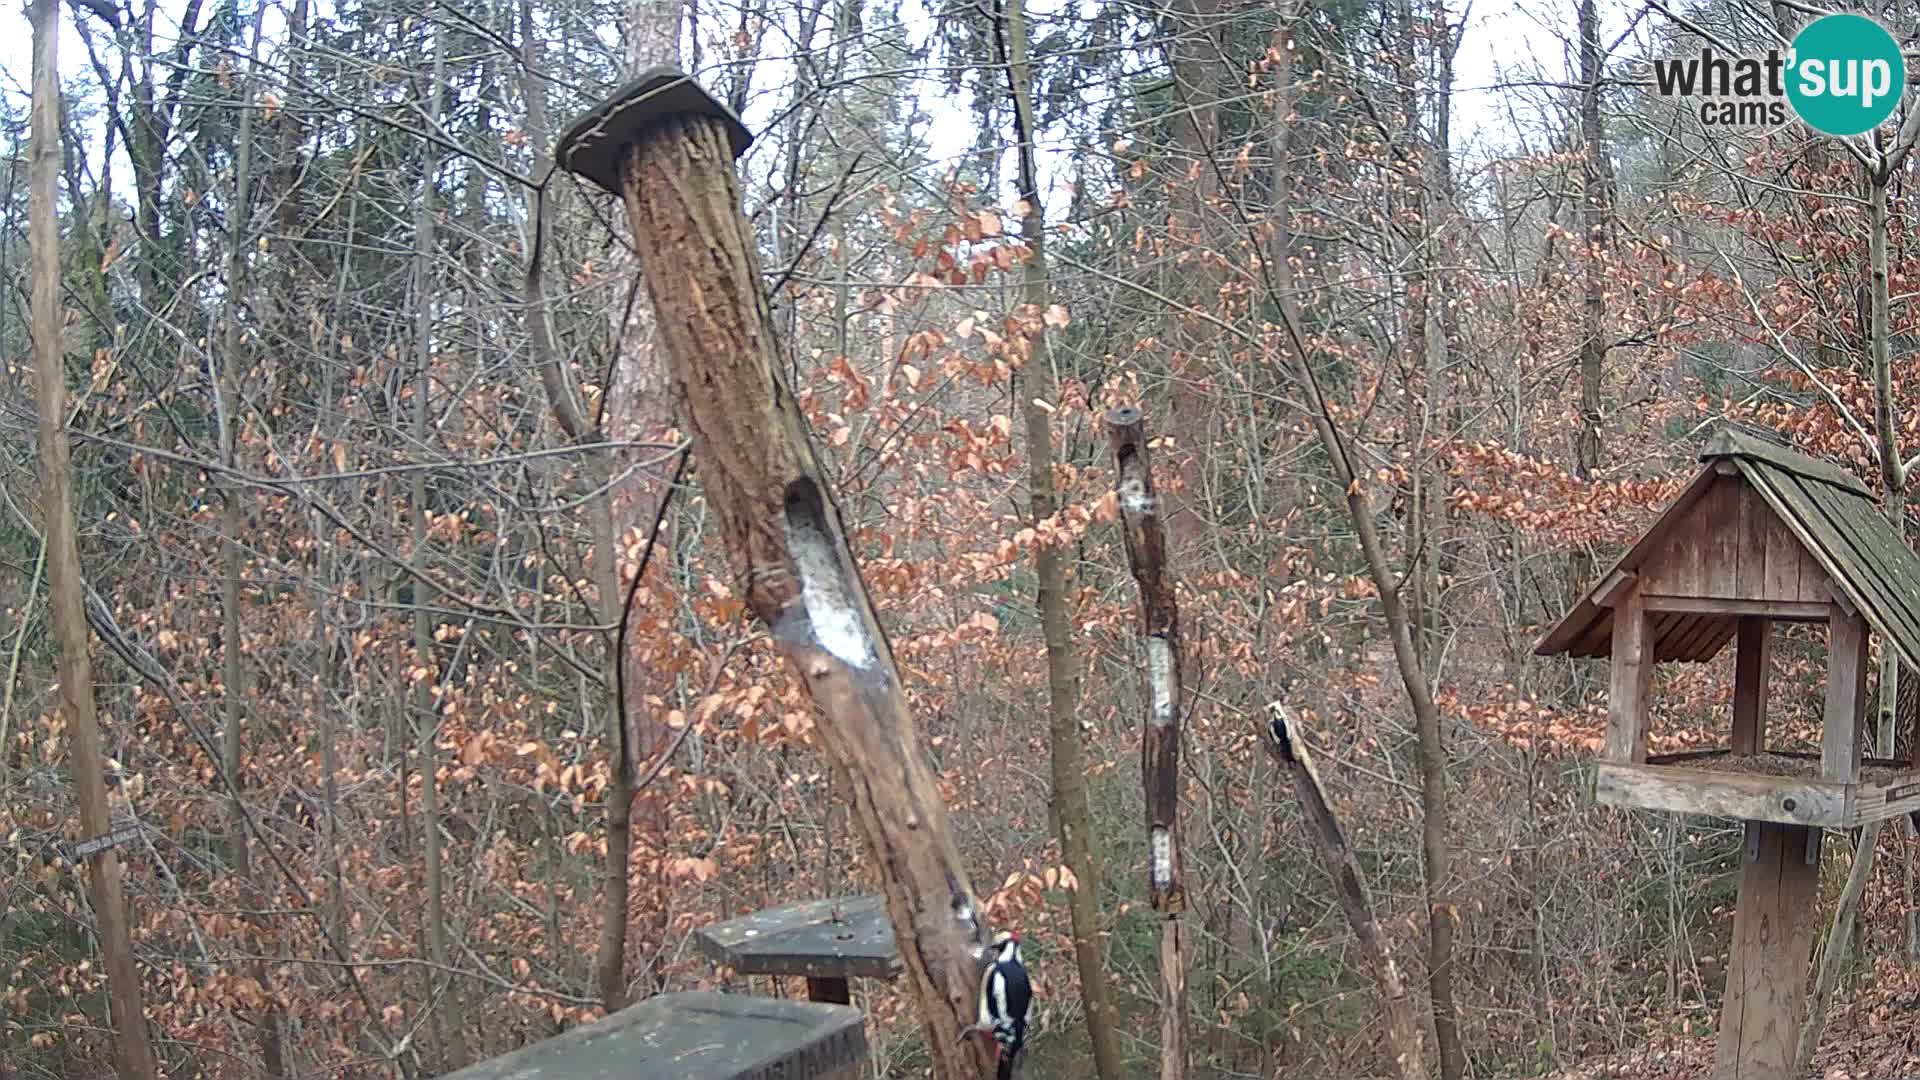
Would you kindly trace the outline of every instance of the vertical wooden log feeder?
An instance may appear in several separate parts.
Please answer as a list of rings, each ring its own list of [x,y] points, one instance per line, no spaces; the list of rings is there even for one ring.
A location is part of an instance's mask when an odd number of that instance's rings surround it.
[[[1177,1080],[1186,1073],[1187,953],[1183,856],[1178,821],[1180,786],[1180,728],[1182,693],[1182,659],[1177,602],[1173,580],[1165,565],[1167,545],[1153,482],[1143,415],[1134,408],[1115,408],[1106,417],[1116,468],[1116,492],[1130,568],[1140,590],[1141,632],[1148,663],[1150,702],[1142,737],[1142,773],[1149,846],[1148,882],[1151,905],[1161,919],[1160,966],[1162,979],[1161,1074],[1162,1080]]]
[[[853,812],[877,869],[908,983],[920,1007],[936,1075],[947,1080],[991,1076],[992,1062],[984,1041],[964,1036],[976,1017],[977,973],[986,948],[978,903],[952,838],[944,806],[908,708],[886,636],[878,623],[795,397],[778,373],[775,333],[733,163],[751,137],[728,109],[677,70],[655,67],[591,110],[564,135],[554,150],[559,164],[622,196],[667,353],[674,393],[692,437],[696,467],[748,605],[801,676],[822,714],[818,730],[827,751],[848,777]]]
[[[1276,701],[1268,707],[1267,745],[1289,775],[1312,841],[1354,936],[1361,960],[1378,987],[1388,1051],[1394,1058],[1394,1075],[1403,1080],[1426,1080],[1428,1073],[1422,1042],[1422,1031],[1404,982],[1372,912],[1370,896],[1355,857],[1332,810],[1306,744],[1290,712]]]

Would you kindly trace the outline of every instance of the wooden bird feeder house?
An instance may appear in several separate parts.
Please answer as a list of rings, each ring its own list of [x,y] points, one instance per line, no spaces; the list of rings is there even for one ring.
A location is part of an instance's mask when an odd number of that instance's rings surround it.
[[[1854,826],[1920,810],[1920,738],[1909,738],[1908,759],[1864,758],[1869,634],[1910,668],[1920,667],[1920,561],[1877,507],[1865,483],[1837,467],[1745,433],[1726,429],[1700,454],[1705,466],[1679,498],[1537,646],[1537,654],[1610,659],[1610,690],[1605,748],[1596,770],[1596,800],[1607,805],[1742,819],[1746,841],[1715,1080],[1787,1080],[1804,1010],[1804,986],[1812,948],[1821,830]],[[1689,753],[1650,755],[1649,674],[1658,661],[1709,661],[1731,642],[1735,645],[1735,686],[1728,746]],[[1827,625],[1828,659],[1819,754],[1770,750],[1767,741],[1767,687],[1773,626],[1779,622]]]

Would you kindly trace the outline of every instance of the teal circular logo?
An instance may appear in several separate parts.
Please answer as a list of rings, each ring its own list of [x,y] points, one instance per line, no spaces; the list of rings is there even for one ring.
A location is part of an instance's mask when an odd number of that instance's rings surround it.
[[[1853,13],[1823,16],[1807,24],[1794,39],[1786,90],[1791,106],[1804,122],[1822,133],[1843,137],[1861,134],[1875,128],[1891,116],[1906,86],[1906,70],[1899,46],[1892,34],[1876,21]]]

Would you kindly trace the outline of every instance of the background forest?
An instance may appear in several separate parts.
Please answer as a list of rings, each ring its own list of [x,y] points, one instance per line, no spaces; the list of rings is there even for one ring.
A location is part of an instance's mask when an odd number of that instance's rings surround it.
[[[873,887],[801,688],[745,611],[677,425],[619,202],[547,164],[556,131],[644,65],[678,64],[735,107],[756,135],[742,177],[785,355],[892,641],[966,860],[995,924],[1021,928],[1042,1006],[1028,1076],[1095,1076],[1080,970],[1104,971],[1108,1080],[1155,1067],[1159,988],[1137,761],[1146,684],[1102,414],[1116,404],[1144,408],[1165,492],[1187,651],[1184,807],[1195,1076],[1384,1076],[1375,991],[1262,733],[1276,700],[1308,731],[1387,936],[1437,1040],[1439,1076],[1539,1076],[1606,1059],[1643,1076],[1694,1075],[1717,1013],[1741,835],[1735,823],[1599,809],[1588,789],[1604,716],[1604,666],[1532,657],[1538,636],[1681,488],[1712,425],[1734,419],[1835,459],[1906,508],[1907,454],[1920,448],[1915,172],[1894,123],[1859,152],[1804,128],[1713,130],[1648,88],[1646,61],[1715,41],[1756,50],[1806,18],[1802,3],[1540,4],[1481,17],[1459,0],[1087,0],[1078,4],[891,0],[126,0],[63,8],[60,236],[76,505],[112,813],[149,828],[122,852],[134,951],[163,1076],[435,1076],[660,991],[729,984],[689,946],[690,929],[758,907]],[[0,110],[0,673],[0,1077],[110,1076],[107,993],[84,880],[59,845],[80,838],[50,632],[27,319],[27,26],[10,15]],[[1904,824],[1881,833],[1818,1075],[1897,1076],[1914,990],[1913,843]],[[1660,671],[1655,750],[1698,745],[1726,727],[1730,661]],[[900,987],[858,983],[880,1076],[920,1075],[928,1054]],[[1808,738],[1819,715],[1821,639],[1780,644],[1774,731]],[[1330,460],[1279,329],[1288,310],[1348,460]],[[1008,57],[1026,52],[1036,177],[1023,183]],[[1455,131],[1463,49],[1478,55],[1471,133]],[[1829,843],[1823,911],[1832,910],[1854,853]],[[1079,814],[1092,844],[1061,850],[1058,823]],[[1040,552],[1062,575],[1042,617]],[[528,274],[538,215],[547,219],[540,275]]]

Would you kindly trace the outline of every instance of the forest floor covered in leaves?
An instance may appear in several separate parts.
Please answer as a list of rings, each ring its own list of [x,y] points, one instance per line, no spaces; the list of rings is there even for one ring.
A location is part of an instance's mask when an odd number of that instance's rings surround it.
[[[1807,1074],[1808,1080],[1920,1080],[1920,976],[1883,964],[1878,970],[1862,978],[1851,1003],[1836,1007],[1829,1020],[1824,1039]],[[1589,1063],[1552,1074],[1547,1080],[1710,1080],[1713,1074],[1714,1036],[1709,1032],[1652,1044],[1633,1054]]]

